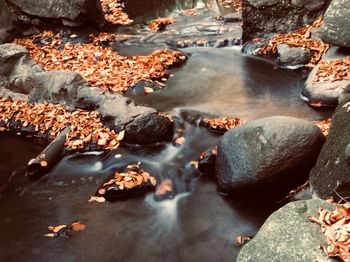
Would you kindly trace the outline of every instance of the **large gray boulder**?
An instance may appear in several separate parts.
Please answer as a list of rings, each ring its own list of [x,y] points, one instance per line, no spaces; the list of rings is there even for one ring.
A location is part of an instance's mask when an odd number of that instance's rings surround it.
[[[350,1],[346,0],[333,0],[330,5],[325,14],[324,19],[324,23],[321,29],[321,37],[324,41],[334,45],[342,46],[346,47],[350,47]]]
[[[303,89],[301,94],[303,99],[309,103],[313,105],[324,106],[337,106],[339,97],[343,92],[346,87],[350,85],[350,80],[344,80],[330,81],[322,82],[316,81],[317,72],[319,71],[320,65],[316,65],[310,73],[306,81]],[[326,54],[322,59],[322,61],[328,61],[336,59],[342,59],[350,54],[349,50],[342,48],[336,47],[332,47]]]
[[[324,13],[331,0],[256,0],[243,0],[243,41],[245,42],[257,37],[263,37],[271,33],[285,33],[293,31],[301,27],[311,23],[317,18]]]
[[[237,258],[237,262],[284,262],[329,261],[338,261],[333,259],[328,258],[320,246],[322,244],[327,246],[327,242],[325,237],[321,231],[321,226],[310,222],[307,217],[311,215],[318,217],[318,210],[321,205],[328,210],[332,210],[336,207],[322,200],[315,199],[310,200],[305,200],[289,203],[271,215],[265,222],[255,237],[250,242],[243,246]]]
[[[246,193],[263,192],[273,187],[279,189],[283,188],[288,189],[293,188],[296,184],[307,180],[309,172],[316,162],[320,150],[324,142],[324,137],[320,129],[312,123],[308,121],[291,117],[278,116],[251,121],[244,125],[235,128],[225,134],[219,142],[215,169],[219,186],[221,190],[235,193]]]
[[[8,0],[13,6],[18,11],[22,12],[22,14],[30,17],[42,19],[50,19],[47,21],[51,22],[60,21],[64,24],[72,26],[77,26],[83,23],[97,24],[101,21],[102,15],[100,1],[92,0],[67,0],[63,1],[57,0],[38,0],[34,1],[22,0]]]
[[[8,37],[11,30],[12,31],[14,28],[14,24],[16,20],[16,18],[8,7],[5,0],[0,0],[0,44],[5,41]]]
[[[330,194],[336,198],[340,196],[346,198],[350,197],[350,145],[350,112],[347,112],[349,107],[343,107],[348,103],[350,103],[350,90],[345,90],[349,93],[344,93],[341,97],[340,102],[332,119],[331,127],[325,144],[322,149],[316,165],[311,172],[309,180],[313,191],[320,197],[326,199]]]

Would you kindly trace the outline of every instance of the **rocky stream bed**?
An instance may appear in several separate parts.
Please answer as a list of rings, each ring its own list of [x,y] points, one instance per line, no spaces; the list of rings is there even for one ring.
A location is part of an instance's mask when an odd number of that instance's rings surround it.
[[[0,0],[0,195],[0,261],[322,261],[350,261],[350,208],[347,201],[350,196],[350,115],[349,75],[350,22],[350,4],[344,0],[305,1],[301,0],[245,0],[241,1],[187,0],[142,1],[82,0],[52,1]]]

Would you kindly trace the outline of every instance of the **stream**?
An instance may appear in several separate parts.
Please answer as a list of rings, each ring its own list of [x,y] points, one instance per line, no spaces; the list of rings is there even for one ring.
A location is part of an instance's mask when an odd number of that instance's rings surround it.
[[[174,69],[165,89],[148,95],[129,95],[136,103],[153,107],[174,116],[176,131],[186,138],[184,145],[176,146],[170,143],[147,146],[124,145],[112,152],[78,152],[64,156],[57,166],[39,180],[30,182],[24,175],[26,162],[38,154],[47,145],[47,141],[4,132],[0,132],[0,261],[196,261],[234,261],[240,248],[235,243],[235,237],[239,235],[253,236],[271,213],[282,205],[279,201],[284,197],[274,195],[256,198],[238,197],[233,199],[218,192],[214,174],[199,175],[189,162],[196,160],[200,153],[216,145],[221,136],[195,124],[203,116],[229,116],[238,117],[245,121],[273,115],[287,115],[312,120],[320,120],[332,115],[330,111],[316,111],[301,100],[300,93],[303,85],[305,72],[278,68],[273,62],[241,54],[239,46],[232,45],[224,48],[194,47],[180,49],[190,57],[181,68]],[[132,1],[126,3],[126,9],[138,24],[132,28],[121,29],[130,34],[134,29],[138,36],[118,47],[118,51],[128,53],[148,52],[154,48],[168,44],[170,39],[183,38],[185,34],[177,34],[173,32],[189,32],[188,37],[193,36],[193,23],[189,23],[187,19],[197,19],[186,17],[170,27],[169,32],[149,38],[141,23],[155,17],[174,14],[179,10],[199,5],[204,8],[198,19],[208,21],[211,16],[233,12],[224,8],[207,10],[203,1],[163,1],[153,1],[145,1],[144,11],[130,7]],[[112,173],[123,168],[133,162],[141,162],[143,168],[152,174],[160,181],[169,178],[173,183],[176,194],[170,199],[156,202],[153,191],[113,202],[99,203],[88,203],[89,198]],[[87,226],[84,231],[74,233],[71,238],[45,238],[47,226],[71,223],[79,219]],[[234,38],[238,36],[239,30],[224,30],[224,35],[229,34]],[[211,31],[200,37],[216,37]],[[237,23],[228,25],[229,28],[238,28]],[[217,1],[206,1],[210,4]]]

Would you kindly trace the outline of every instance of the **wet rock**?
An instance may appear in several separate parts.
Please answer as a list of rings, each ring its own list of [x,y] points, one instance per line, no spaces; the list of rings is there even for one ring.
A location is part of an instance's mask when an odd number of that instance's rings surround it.
[[[332,119],[332,123],[326,143],[322,149],[316,165],[312,170],[310,176],[310,183],[314,192],[321,198],[325,198],[330,195],[338,198],[338,194],[345,198],[350,196],[350,167],[349,163],[350,125],[350,112],[347,112],[348,106],[344,107],[344,105],[350,102],[350,92],[342,95],[340,102]]]
[[[258,261],[262,262],[281,261],[299,262],[310,261],[337,261],[328,257],[320,247],[321,244],[328,245],[326,239],[321,230],[320,226],[309,221],[307,217],[311,215],[318,217],[318,210],[320,206],[330,210],[335,209],[335,206],[318,199],[305,200],[289,203],[274,213],[268,218],[255,237],[250,242],[243,246],[237,258],[237,262],[254,262]]]
[[[301,47],[290,47],[289,45],[285,44],[280,44],[277,46],[277,50],[279,57],[279,64],[283,66],[298,66],[307,64],[310,60],[312,55],[310,49]]]
[[[324,137],[320,129],[312,123],[304,120],[291,117],[275,116],[256,120],[235,128],[225,134],[218,144],[218,152],[215,169],[219,187],[223,191],[231,193],[247,193],[251,194],[255,192],[262,193],[270,188],[287,190],[307,180],[309,171],[314,165],[320,150],[324,142]]]
[[[25,85],[24,83],[28,76],[43,71],[42,67],[38,65],[29,57],[27,49],[21,46],[13,44],[4,44],[0,46],[0,85],[12,91],[27,94],[31,91]]]
[[[40,102],[49,101],[53,103],[57,103],[64,104],[68,106],[73,107],[75,101],[77,97],[77,89],[81,86],[86,85],[86,82],[78,73],[67,71],[60,70],[62,71],[50,71],[34,74],[28,77],[27,78],[24,84],[30,90],[29,97],[29,102],[33,103],[36,102]]]
[[[350,2],[347,0],[333,0],[330,5],[325,14],[324,19],[324,23],[321,29],[321,37],[324,41],[334,45],[342,46],[346,47],[350,47]]]
[[[0,44],[6,40],[9,36],[11,30],[12,31],[14,28],[14,23],[16,22],[16,18],[9,8],[8,7],[5,1],[6,0],[0,0],[0,7],[1,5],[0,14]]]
[[[155,92],[160,90],[161,88],[161,86],[155,82],[153,81],[149,81],[141,80],[136,84],[128,89],[126,92],[126,94],[137,95],[144,95],[146,94]]]
[[[33,18],[39,19],[43,19],[50,22],[60,21],[62,23],[69,26],[78,26],[84,23],[94,24],[98,24],[101,20],[102,16],[101,6],[99,1],[91,0],[71,0],[65,1],[45,0],[41,0],[35,1],[35,5],[31,1],[23,0],[8,0],[9,3],[11,3],[13,8],[17,10],[17,13],[21,13],[21,15],[30,17],[30,19],[26,18],[26,22],[32,20],[31,22],[33,25]]]
[[[256,37],[263,37],[269,33],[285,33],[290,32],[305,25],[313,22],[317,18],[324,13],[329,4],[330,0],[321,0],[323,1],[315,0],[310,1],[298,0],[287,1],[277,0],[243,0],[243,41],[245,42]]]
[[[107,94],[97,89],[88,90],[91,88],[80,88],[78,91],[78,102],[86,107],[93,106],[101,113],[104,124],[110,128],[119,132],[125,130],[125,134],[124,141],[134,144],[148,144],[163,141],[170,140],[173,133],[173,123],[166,117],[159,115],[155,109],[148,107],[138,106],[130,99],[120,95]]]
[[[350,80],[338,80],[333,82],[329,81],[325,82],[316,82],[316,75],[321,65],[317,65],[311,72],[306,80],[305,85],[302,91],[302,98],[306,101],[312,105],[325,106],[336,106],[338,103],[338,98],[343,92],[346,87],[350,85]],[[322,59],[324,61],[335,59],[340,59],[345,57],[350,54],[348,50],[337,47],[332,47]]]

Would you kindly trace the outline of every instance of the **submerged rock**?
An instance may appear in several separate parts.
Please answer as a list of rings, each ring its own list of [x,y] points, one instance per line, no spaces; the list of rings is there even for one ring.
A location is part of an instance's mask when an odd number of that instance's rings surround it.
[[[277,50],[279,57],[279,64],[283,66],[298,66],[307,64],[310,60],[312,55],[310,49],[301,47],[290,47],[289,45],[285,44],[280,44],[277,46]]]
[[[285,1],[279,0],[243,0],[243,41],[245,42],[256,37],[262,37],[270,33],[285,33],[293,31],[301,27],[311,23],[317,18],[324,13],[330,2],[330,0],[313,0],[309,1],[299,0],[289,0]]]
[[[312,105],[325,106],[336,106],[338,103],[338,98],[343,92],[346,87],[350,85],[350,80],[342,80],[321,82],[317,81],[317,73],[321,65],[317,65],[311,72],[306,80],[305,85],[302,91],[302,98]],[[349,51],[338,47],[332,47],[321,60],[325,61],[344,58],[349,55]]]
[[[28,16],[32,18],[41,19],[49,19],[50,22],[60,21],[62,23],[69,26],[78,26],[84,23],[97,24],[101,21],[102,17],[102,13],[101,8],[100,1],[92,0],[70,0],[66,1],[44,0],[38,0],[33,3],[32,1],[22,0],[8,0],[8,1],[17,12],[21,12],[24,16]]]
[[[350,197],[350,168],[349,161],[350,157],[349,152],[350,136],[349,138],[350,130],[350,112],[348,112],[350,97],[350,92],[342,95],[340,102],[332,119],[332,122],[328,137],[326,142],[322,149],[316,165],[312,170],[310,176],[310,183],[314,192],[320,197],[325,199],[327,196],[331,195],[338,198],[338,194],[344,198]]]
[[[289,203],[274,213],[268,218],[255,237],[250,242],[243,246],[237,258],[237,262],[278,262],[283,261],[294,262],[317,261],[337,261],[328,257],[320,247],[321,244],[327,245],[326,237],[323,234],[319,225],[312,223],[308,220],[308,216],[312,215],[318,218],[318,210],[321,205],[330,210],[336,207],[324,201],[316,199],[306,200]]]
[[[329,43],[333,45],[348,47],[350,47],[350,2],[347,0],[333,0],[330,5],[325,14],[324,18],[324,22],[321,29],[321,37],[324,41]]]
[[[252,121],[227,132],[219,142],[215,169],[220,189],[232,193],[245,193],[264,192],[271,188],[280,189],[289,189],[302,182],[307,180],[309,171],[314,165],[317,159],[318,154],[324,142],[324,137],[320,129],[312,123],[304,120],[291,117],[277,116]]]

